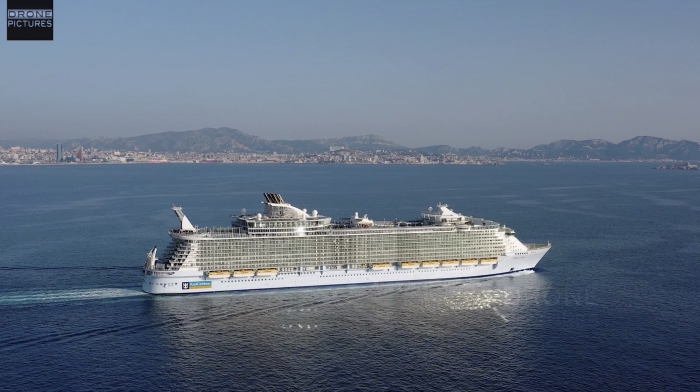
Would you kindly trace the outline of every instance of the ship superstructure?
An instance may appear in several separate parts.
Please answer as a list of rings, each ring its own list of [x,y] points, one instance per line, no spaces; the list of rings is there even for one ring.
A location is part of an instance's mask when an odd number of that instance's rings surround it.
[[[410,221],[374,221],[357,213],[351,218],[334,221],[314,210],[310,213],[286,203],[279,194],[265,193],[264,212],[250,215],[244,211],[233,218],[231,227],[199,228],[192,225],[180,207],[172,207],[180,221],[180,228],[170,230],[171,242],[160,259],[155,246],[148,254],[144,270],[143,291],[155,294],[174,294],[209,291],[249,290],[258,289],[459,278],[504,274],[533,268],[550,248],[550,244],[523,244],[515,236],[513,230],[492,221],[459,214],[442,203],[421,213],[421,219]]]

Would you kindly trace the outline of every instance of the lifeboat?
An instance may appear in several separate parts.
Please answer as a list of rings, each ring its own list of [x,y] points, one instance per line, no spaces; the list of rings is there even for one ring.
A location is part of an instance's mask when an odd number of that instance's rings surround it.
[[[478,264],[478,260],[476,259],[463,259],[461,262],[462,265],[474,265]]]
[[[440,263],[439,261],[425,261],[422,263],[422,267],[426,268],[430,268],[439,267]]]
[[[208,277],[213,279],[218,278],[228,278],[230,275],[230,271],[212,271],[208,272]]]
[[[372,264],[371,268],[374,270],[387,270],[391,268],[391,264],[389,263],[374,263],[376,264]]]
[[[417,262],[404,262],[400,264],[401,268],[406,269],[414,269],[419,267],[421,263]]]
[[[276,275],[278,274],[278,270],[274,268],[269,268],[267,269],[258,269],[256,275],[259,276],[271,276]]]
[[[239,278],[250,277],[254,276],[255,272],[254,270],[249,269],[246,269],[242,270],[234,270],[233,275],[234,278]]]
[[[441,267],[454,267],[459,265],[459,261],[457,260],[449,260],[447,261],[443,261],[441,265],[443,266]]]
[[[498,263],[498,259],[496,258],[482,258],[481,260],[481,264],[496,264]]]

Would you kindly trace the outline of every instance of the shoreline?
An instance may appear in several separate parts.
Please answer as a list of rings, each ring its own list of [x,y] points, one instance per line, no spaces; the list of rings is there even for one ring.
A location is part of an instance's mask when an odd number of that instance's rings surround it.
[[[375,163],[368,163],[362,162],[354,163],[332,162],[282,162],[272,161],[250,162],[209,162],[179,161],[157,162],[146,162],[142,161],[134,162],[91,162],[49,163],[36,162],[28,163],[6,162],[0,162],[0,167],[29,166],[57,166],[68,167],[114,165],[152,165],[175,164],[216,165],[356,165],[367,166],[390,165],[433,166],[503,166],[514,163],[528,163],[534,165],[548,166],[559,163],[589,163],[593,164],[600,163],[664,163],[683,162],[675,160],[506,160],[502,161],[485,163],[478,162],[472,163],[455,162],[457,163],[444,163],[440,162],[430,163],[383,162]],[[679,165],[671,165],[667,166],[654,167],[654,169],[665,170],[669,170]]]

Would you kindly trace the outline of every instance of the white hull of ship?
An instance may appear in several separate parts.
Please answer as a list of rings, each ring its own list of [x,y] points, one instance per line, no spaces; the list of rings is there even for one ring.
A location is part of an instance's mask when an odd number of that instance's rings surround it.
[[[429,268],[404,269],[394,266],[387,270],[376,271],[364,269],[357,270],[333,269],[283,273],[273,276],[250,277],[242,278],[207,279],[202,271],[178,271],[168,276],[146,275],[142,287],[143,291],[152,294],[180,294],[286,288],[358,284],[448,279],[471,278],[506,274],[533,269],[550,248],[546,247],[514,255],[498,257],[498,264]]]

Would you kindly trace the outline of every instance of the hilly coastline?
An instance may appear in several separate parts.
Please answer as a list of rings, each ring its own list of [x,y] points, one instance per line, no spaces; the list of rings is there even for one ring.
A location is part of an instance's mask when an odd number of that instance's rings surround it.
[[[409,148],[375,135],[353,136],[338,138],[303,140],[268,140],[236,129],[226,128],[206,128],[181,132],[168,132],[121,138],[86,138],[66,140],[49,140],[33,139],[0,141],[0,146],[18,146],[28,148],[54,148],[56,143],[62,143],[65,150],[82,146],[86,149],[134,151],[215,153],[220,152],[247,153],[314,154],[328,151],[332,148],[343,148],[362,151],[413,151],[423,154],[452,154],[462,156],[472,156],[510,158],[550,159],[563,158],[612,160],[633,159],[657,159],[696,160],[700,159],[700,144],[689,140],[676,141],[652,136],[639,136],[616,144],[601,139],[585,140],[562,140],[547,144],[538,145],[529,149],[498,148],[490,150],[479,147],[457,148],[446,145],[438,145],[415,148]]]

